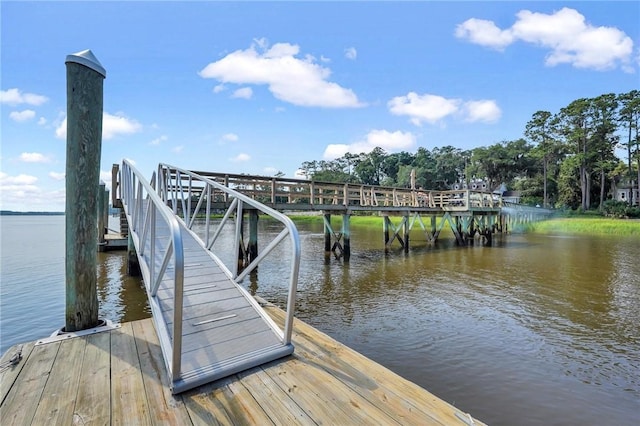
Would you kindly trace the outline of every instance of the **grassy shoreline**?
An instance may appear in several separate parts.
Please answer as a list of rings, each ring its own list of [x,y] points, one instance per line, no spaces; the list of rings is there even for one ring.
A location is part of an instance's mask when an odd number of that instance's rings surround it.
[[[634,219],[620,219],[590,216],[586,217],[556,218],[519,226],[520,231],[541,234],[562,234],[585,235],[611,235],[640,237],[640,220]],[[383,220],[382,216],[352,216],[350,220],[351,226],[359,226],[382,227]],[[323,220],[322,215],[294,215],[290,218],[296,223],[322,224]],[[342,217],[337,215],[330,218],[335,229],[342,223]],[[445,225],[443,232],[449,231],[449,226]],[[394,218],[395,224],[400,218]],[[427,227],[427,222],[424,222]]]
[[[525,232],[529,232],[541,234],[563,234],[586,235],[604,235],[633,236],[640,237],[640,220],[634,219],[620,219],[600,217],[571,217],[569,218],[555,218],[527,225]]]

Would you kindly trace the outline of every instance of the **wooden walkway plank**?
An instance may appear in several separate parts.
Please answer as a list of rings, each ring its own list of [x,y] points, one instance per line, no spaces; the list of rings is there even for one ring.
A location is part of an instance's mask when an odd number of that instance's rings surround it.
[[[336,378],[355,389],[374,404],[392,415],[399,416],[406,420],[418,420],[422,423],[445,425],[460,423],[460,419],[456,416],[456,412],[466,417],[465,413],[418,386],[376,363],[369,363],[365,372],[351,366],[362,366],[369,359],[350,348],[339,343],[305,323],[296,319],[294,329],[295,353],[309,359],[317,359],[319,364],[335,373]],[[276,307],[267,307],[268,312],[280,325],[284,320],[284,312]]]
[[[261,402],[262,407],[276,425],[291,425],[296,424],[313,425],[317,424],[278,384],[272,380],[270,376],[263,370],[263,366],[252,369],[238,374],[241,384],[247,388],[251,393],[254,399]],[[285,362],[290,358],[284,358],[281,360],[272,361],[272,363]]]
[[[39,404],[32,423],[44,425],[68,425],[72,423],[81,370],[79,366],[83,363],[86,343],[85,339],[72,338],[62,341],[44,389],[44,394],[55,397],[42,399]]]
[[[275,424],[269,416],[264,410],[260,403],[258,403],[248,389],[238,382],[236,375],[228,378],[227,382],[224,387],[229,390],[218,396],[222,401],[225,408],[231,417],[238,420],[247,425],[271,425]]]
[[[104,332],[86,336],[87,343],[85,348],[74,413],[73,425],[110,425],[111,398],[105,397],[105,389],[110,389],[111,357],[111,333]]]
[[[14,345],[5,352],[0,359],[0,403],[3,402],[16,379],[19,375],[34,347],[35,342],[29,342],[29,343]],[[20,352],[22,358],[17,364],[11,365],[10,363],[10,359]]]
[[[132,323],[124,323],[119,332],[113,333],[111,337],[111,377],[112,425],[128,425],[131,419],[136,419],[138,425],[152,425],[151,421],[144,386],[133,330]]]
[[[174,425],[184,425],[192,422],[180,395],[175,396],[171,393],[161,348],[152,321],[142,322],[138,321],[133,323],[133,331],[139,358],[147,401],[149,402],[149,410],[152,424],[157,425],[167,424]]]
[[[191,390],[183,394],[183,398],[191,419],[194,425],[202,426],[217,425],[225,425],[233,426],[237,424],[243,424],[241,420],[230,417],[221,400],[220,396],[224,396],[224,392],[229,392],[223,384],[224,380],[220,380]]]
[[[61,342],[56,342],[35,347],[27,359],[24,359],[25,365],[20,373],[20,377],[12,387],[0,408],[0,418],[4,424],[30,424],[34,416],[53,365]]]
[[[328,424],[343,425],[370,424],[383,425],[395,425],[399,424],[351,389],[339,381],[333,380],[330,374],[319,365],[303,361],[294,353],[292,357],[287,360],[286,364],[280,363],[273,363],[263,370],[313,419],[324,419]]]

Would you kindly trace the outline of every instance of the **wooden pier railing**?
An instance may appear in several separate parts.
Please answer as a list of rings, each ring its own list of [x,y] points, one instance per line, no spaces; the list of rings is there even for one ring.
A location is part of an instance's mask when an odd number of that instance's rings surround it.
[[[195,173],[242,193],[260,202],[273,207],[301,210],[335,210],[347,208],[353,210],[383,210],[397,208],[408,208],[438,211],[465,211],[477,209],[500,209],[502,204],[501,195],[481,191],[465,190],[432,191],[428,190],[343,183],[321,182],[309,180],[256,176],[252,175],[215,173],[197,170]],[[224,192],[218,192],[211,195],[214,202],[224,203],[228,201]],[[166,166],[170,172],[172,166]]]

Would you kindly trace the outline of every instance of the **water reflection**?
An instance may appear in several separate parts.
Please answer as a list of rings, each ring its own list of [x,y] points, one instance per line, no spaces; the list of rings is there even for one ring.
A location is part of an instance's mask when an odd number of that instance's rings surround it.
[[[127,255],[125,251],[98,252],[98,283],[99,317],[111,320],[115,322],[127,322],[150,317],[151,313],[144,288],[140,278],[127,276]]]

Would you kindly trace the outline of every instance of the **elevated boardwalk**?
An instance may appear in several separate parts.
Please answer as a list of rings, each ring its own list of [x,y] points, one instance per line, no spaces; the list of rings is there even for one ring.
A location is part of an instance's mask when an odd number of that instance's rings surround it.
[[[423,389],[359,354],[299,320],[294,323],[293,341],[297,351],[292,355],[177,395],[172,395],[168,385],[171,381],[163,367],[163,357],[152,319],[122,324],[120,329],[38,345],[33,341],[22,346],[22,361],[0,371],[0,417],[3,425],[93,424],[132,425],[314,425],[318,424],[341,425],[371,424],[388,425],[481,425],[484,424]],[[273,306],[265,306],[265,310],[273,321],[282,326],[285,319],[285,312]],[[13,346],[0,360],[3,366],[18,348]]]

